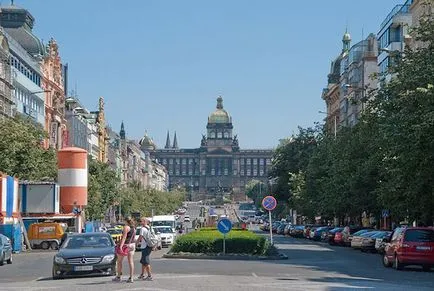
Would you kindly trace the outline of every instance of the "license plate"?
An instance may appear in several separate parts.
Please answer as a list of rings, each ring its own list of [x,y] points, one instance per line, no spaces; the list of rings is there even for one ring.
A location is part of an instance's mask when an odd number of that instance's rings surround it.
[[[427,246],[417,246],[416,248],[417,250],[421,250],[425,251],[426,250],[430,250],[431,248]]]
[[[76,271],[91,271],[93,270],[93,266],[75,266],[74,269]]]

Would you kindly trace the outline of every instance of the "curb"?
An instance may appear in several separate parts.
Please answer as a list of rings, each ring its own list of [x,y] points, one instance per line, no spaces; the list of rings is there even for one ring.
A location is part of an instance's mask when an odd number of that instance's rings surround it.
[[[282,254],[275,256],[266,256],[244,255],[239,255],[235,254],[231,255],[215,254],[191,253],[174,253],[172,254],[165,254],[161,257],[171,259],[196,259],[219,260],[248,260],[252,261],[267,260],[285,260],[289,258],[286,255]]]

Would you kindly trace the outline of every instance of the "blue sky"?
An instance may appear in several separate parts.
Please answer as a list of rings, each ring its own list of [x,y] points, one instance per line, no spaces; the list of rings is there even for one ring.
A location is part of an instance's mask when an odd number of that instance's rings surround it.
[[[371,32],[378,32],[380,24],[394,6],[405,2],[394,0],[321,0],[301,1],[279,0],[182,0],[135,0],[125,1],[103,0],[15,0],[15,4],[28,9],[35,18],[34,32],[46,42],[53,36],[58,42],[63,62],[69,63],[69,87],[73,89],[77,85],[79,99],[90,109],[96,109],[99,96],[104,96],[106,103],[106,116],[110,125],[118,131],[122,120],[124,120],[128,137],[138,139],[147,131],[160,147],[164,145],[167,130],[177,131],[179,147],[199,147],[202,133],[206,133],[207,116],[214,110],[218,95],[222,95],[225,107],[233,117],[234,129],[242,148],[276,147],[278,140],[297,131],[297,126],[307,127],[325,117],[317,112],[326,108],[320,94],[326,85],[331,60],[341,51],[341,40],[347,24],[354,43]],[[3,6],[10,1],[2,0]]]

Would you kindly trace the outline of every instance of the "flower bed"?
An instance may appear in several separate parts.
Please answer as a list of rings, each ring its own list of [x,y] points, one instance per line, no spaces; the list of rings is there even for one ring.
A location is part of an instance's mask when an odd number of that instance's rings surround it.
[[[192,253],[215,254],[221,253],[223,249],[223,235],[218,231],[214,229],[204,229],[200,231],[194,231],[178,238],[172,248],[170,253]],[[253,233],[249,231],[239,231],[235,230],[230,232],[226,235],[226,254],[242,254],[263,255],[266,251],[268,247],[265,237]]]

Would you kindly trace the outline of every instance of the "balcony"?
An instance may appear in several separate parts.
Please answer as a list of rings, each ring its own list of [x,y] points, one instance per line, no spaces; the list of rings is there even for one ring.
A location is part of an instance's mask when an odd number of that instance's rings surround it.
[[[408,14],[410,11],[410,7],[413,1],[414,0],[408,0],[405,4],[401,5],[396,5],[387,16],[383,22],[381,23],[380,30],[382,30],[392,19],[394,17],[397,15],[402,14]]]

